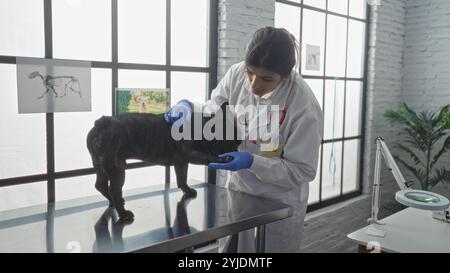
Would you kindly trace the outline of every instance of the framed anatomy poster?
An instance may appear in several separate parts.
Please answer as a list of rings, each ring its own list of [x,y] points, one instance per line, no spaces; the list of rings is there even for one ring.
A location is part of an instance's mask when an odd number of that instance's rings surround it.
[[[17,69],[18,109],[18,113],[41,113],[64,112],[70,112],[91,111],[91,63],[86,61],[60,60],[36,58],[29,58],[19,57],[16,59]]]

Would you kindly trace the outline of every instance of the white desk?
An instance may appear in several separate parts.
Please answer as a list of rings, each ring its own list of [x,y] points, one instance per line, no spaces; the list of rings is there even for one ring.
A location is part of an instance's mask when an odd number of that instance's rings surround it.
[[[432,212],[428,211],[411,208],[407,208],[382,220],[387,225],[375,225],[377,229],[384,231],[386,233],[385,237],[379,237],[371,236],[365,233],[367,226],[352,233],[347,235],[348,238],[358,243],[360,252],[366,252],[366,246],[372,241],[371,245],[384,252],[437,252],[441,252],[450,253],[450,224],[436,219],[432,217]]]

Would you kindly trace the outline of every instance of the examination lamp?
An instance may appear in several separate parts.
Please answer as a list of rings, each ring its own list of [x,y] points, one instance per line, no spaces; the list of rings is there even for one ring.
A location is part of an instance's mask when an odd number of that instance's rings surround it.
[[[371,225],[365,232],[369,235],[381,237],[385,237],[385,232],[376,228],[373,224],[382,225],[386,224],[377,219],[380,206],[380,189],[381,153],[389,169],[392,173],[400,189],[395,195],[396,201],[406,206],[419,209],[436,211],[445,210],[449,207],[449,200],[443,196],[429,191],[417,190],[410,188],[412,183],[405,180],[382,137],[378,137],[375,141],[377,146],[376,151],[374,174],[374,179],[372,197],[372,201],[371,218],[367,219]]]

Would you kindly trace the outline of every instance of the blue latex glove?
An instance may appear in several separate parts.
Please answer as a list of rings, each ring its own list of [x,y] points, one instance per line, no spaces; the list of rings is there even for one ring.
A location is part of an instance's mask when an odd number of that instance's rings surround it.
[[[234,171],[250,168],[253,162],[253,156],[251,153],[247,152],[232,152],[228,153],[225,153],[218,156],[220,157],[231,156],[235,159],[227,163],[210,163],[209,162],[208,167],[212,169],[220,169]]]
[[[180,101],[176,104],[168,111],[164,114],[164,118],[167,123],[172,124],[178,120],[182,118],[183,118],[182,123],[182,125],[184,125],[184,121],[190,121],[192,115],[193,109],[192,103],[188,100],[185,99]]]

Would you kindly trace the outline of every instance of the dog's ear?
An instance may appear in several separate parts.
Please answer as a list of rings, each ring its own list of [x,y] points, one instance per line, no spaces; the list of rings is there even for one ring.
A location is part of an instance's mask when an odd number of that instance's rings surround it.
[[[229,104],[227,101],[223,103],[222,103],[220,107],[220,109],[224,115],[227,113],[228,108],[227,108]]]
[[[226,108],[229,104],[227,100],[226,102],[222,103],[220,107],[222,110],[226,109]]]
[[[222,115],[222,119],[224,123],[229,122],[228,119],[230,119],[232,112],[230,111],[229,104],[228,102],[224,102],[221,106],[221,108],[220,110]]]

